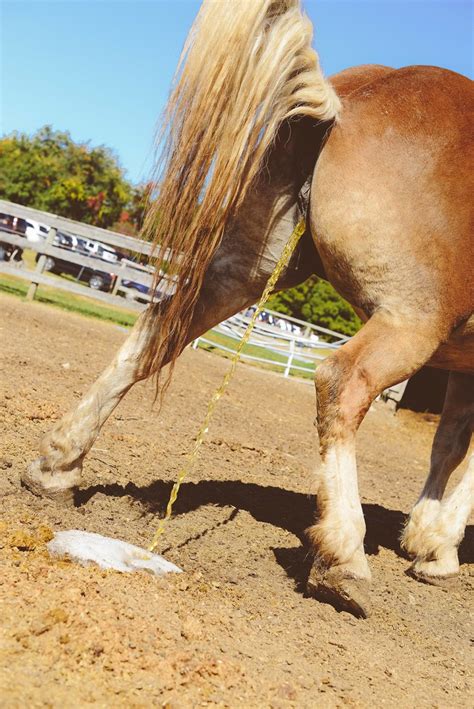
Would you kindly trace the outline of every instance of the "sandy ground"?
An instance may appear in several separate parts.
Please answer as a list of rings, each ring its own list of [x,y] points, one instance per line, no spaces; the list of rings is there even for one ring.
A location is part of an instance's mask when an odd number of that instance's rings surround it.
[[[0,585],[1,640],[0,707],[284,707],[472,707],[474,696],[468,671],[472,670],[474,534],[471,525],[461,548],[461,576],[447,589],[420,584],[404,573],[408,566],[398,546],[399,530],[422,485],[437,417],[401,412],[394,416],[380,403],[368,414],[359,434],[360,486],[368,528],[366,546],[373,574],[372,617],[361,621],[303,595],[309,564],[303,531],[313,518],[313,469],[317,466],[313,387],[241,365],[231,388],[221,402],[200,462],[183,489],[159,551],[186,571],[159,579],[143,574],[126,575],[49,559],[44,544],[52,530],[77,528],[106,534],[145,546],[150,541],[176,475],[205,412],[207,400],[229,363],[213,354],[188,350],[181,359],[163,410],[157,414],[151,385],[137,385],[112,416],[86,461],[83,488],[76,507],[68,510],[37,498],[19,487],[19,474],[36,453],[40,437],[91,383],[125,336],[117,327],[4,296],[0,297],[1,386],[0,415],[1,568]]]

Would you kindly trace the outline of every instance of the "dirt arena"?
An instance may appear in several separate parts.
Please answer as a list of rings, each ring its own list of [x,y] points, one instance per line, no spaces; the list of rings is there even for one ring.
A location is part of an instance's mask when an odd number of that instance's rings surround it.
[[[37,451],[39,438],[90,384],[125,337],[115,326],[6,296],[0,296],[1,449],[0,702],[1,707],[285,707],[473,707],[474,695],[471,682],[473,633],[472,608],[474,542],[472,525],[461,547],[461,575],[448,589],[421,584],[404,574],[409,564],[398,549],[399,530],[423,483],[436,420],[434,416],[400,412],[394,417],[381,403],[373,406],[359,434],[360,486],[368,528],[366,546],[373,574],[372,616],[361,621],[303,595],[308,565],[303,530],[313,521],[312,472],[317,463],[313,388],[240,364],[235,381],[222,400],[198,466],[184,487],[159,551],[186,571],[159,579],[145,574],[126,575],[49,559],[44,546],[52,530],[77,528],[106,534],[145,546],[150,542],[175,477],[204,414],[208,399],[229,363],[214,354],[188,350],[181,359],[161,415],[154,410],[152,386],[137,385],[110,419],[86,461],[84,481],[76,509],[64,509],[20,489],[19,475]]]

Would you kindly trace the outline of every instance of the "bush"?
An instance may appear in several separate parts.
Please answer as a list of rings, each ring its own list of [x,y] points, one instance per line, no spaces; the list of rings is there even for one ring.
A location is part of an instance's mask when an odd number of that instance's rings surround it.
[[[335,290],[327,281],[314,276],[298,286],[278,293],[272,296],[268,303],[268,308],[276,311],[338,332],[345,335],[353,336],[363,324],[352,308]]]

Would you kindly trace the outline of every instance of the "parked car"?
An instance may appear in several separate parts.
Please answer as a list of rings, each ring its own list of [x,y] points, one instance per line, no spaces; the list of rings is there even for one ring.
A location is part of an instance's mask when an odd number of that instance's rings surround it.
[[[91,255],[105,261],[113,263],[117,263],[123,259],[125,255],[118,251],[113,247],[103,243],[99,242],[90,242],[91,246],[90,250]]]
[[[150,292],[150,287],[142,283],[141,283],[126,279],[122,279],[121,284],[123,287],[128,289],[127,293],[120,292],[118,293],[126,298],[141,303],[148,304],[149,299],[142,296],[148,296]]]
[[[9,232],[18,236],[24,237],[26,232],[27,224],[26,220],[2,213],[0,213],[0,261],[10,261],[10,260],[18,262],[22,261],[23,255],[23,249],[20,247],[9,243],[1,239],[1,231]]]
[[[49,232],[50,228],[49,226],[38,222],[33,220],[27,220],[26,223],[25,235],[28,241],[33,242],[40,242],[45,240]]]
[[[152,267],[147,265],[137,263],[128,259],[124,258],[120,262],[125,264],[128,270],[133,270],[137,272],[137,278],[139,277],[143,280],[148,280],[148,283],[141,282],[126,278],[123,278],[120,285],[129,290],[125,292],[119,290],[118,293],[127,299],[134,300],[141,303],[148,304],[149,299],[143,296],[149,295],[151,288],[154,271]]]
[[[53,243],[53,245],[65,250],[79,254],[90,258],[95,259],[99,262],[96,268],[85,266],[54,256],[47,255],[44,269],[53,273],[70,275],[74,277],[78,280],[87,283],[91,289],[102,290],[107,292],[112,289],[116,279],[116,275],[105,270],[101,264],[102,259],[95,255],[91,254],[90,241],[76,236],[58,231]],[[37,254],[36,260],[40,259],[40,254]]]

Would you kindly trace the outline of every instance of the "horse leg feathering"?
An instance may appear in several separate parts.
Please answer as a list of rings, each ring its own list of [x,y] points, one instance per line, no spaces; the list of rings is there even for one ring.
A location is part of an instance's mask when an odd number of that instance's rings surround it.
[[[414,560],[411,569],[413,575],[424,581],[438,583],[457,574],[459,570],[457,548],[464,534],[464,530],[474,502],[474,456],[472,456],[464,476],[450,495],[443,499],[444,494],[449,478],[466,456],[474,427],[474,377],[466,374],[451,372],[446,397],[440,422],[433,444],[430,472],[420,497],[411,513],[402,535],[402,545]]]

